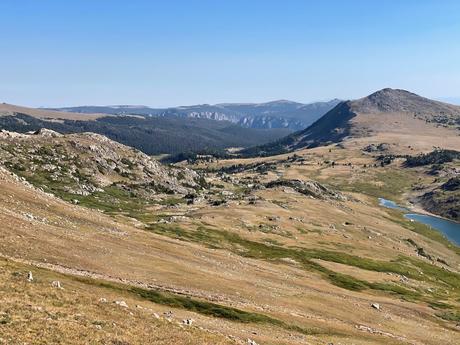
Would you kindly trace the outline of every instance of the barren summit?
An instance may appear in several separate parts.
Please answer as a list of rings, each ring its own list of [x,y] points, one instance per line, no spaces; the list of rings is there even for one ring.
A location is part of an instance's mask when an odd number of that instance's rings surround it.
[[[340,142],[348,138],[369,137],[382,133],[398,133],[404,135],[414,134],[434,137],[443,135],[452,136],[458,135],[458,130],[460,126],[460,107],[425,98],[405,90],[386,88],[360,99],[342,102],[306,129],[292,134],[275,142],[241,151],[243,155],[268,155],[289,152],[294,150]]]
[[[366,97],[351,102],[351,108],[357,113],[367,114],[372,113],[396,113],[400,112],[412,114],[419,116],[425,116],[427,120],[433,120],[439,116],[444,116],[458,119],[460,116],[460,107],[426,98],[402,89],[397,89],[385,88],[374,93]]]

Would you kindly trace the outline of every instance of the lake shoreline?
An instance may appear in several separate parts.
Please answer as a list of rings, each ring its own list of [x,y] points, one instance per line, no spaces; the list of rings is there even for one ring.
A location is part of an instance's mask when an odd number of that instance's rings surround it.
[[[449,241],[458,246],[460,246],[460,223],[455,221],[427,213],[427,212],[420,213],[418,212],[414,212],[414,208],[407,208],[399,205],[395,202],[384,198],[378,198],[380,206],[401,211],[404,215],[404,218],[424,224],[437,231],[443,234]]]
[[[438,218],[460,224],[460,222],[453,219],[449,218],[430,212],[425,209],[417,202],[413,201],[417,198],[414,197],[410,198],[406,201],[407,206],[401,206],[407,208],[410,212],[414,213],[427,215],[429,216]]]

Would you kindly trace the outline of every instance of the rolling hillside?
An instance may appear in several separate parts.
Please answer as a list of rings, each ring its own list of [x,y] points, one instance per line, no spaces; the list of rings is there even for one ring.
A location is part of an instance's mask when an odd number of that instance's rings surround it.
[[[0,291],[0,337],[2,343],[43,343],[84,344],[97,342],[114,345],[155,344],[279,344],[420,344],[439,345],[452,343],[458,336],[460,289],[460,249],[435,230],[404,218],[401,212],[377,206],[377,197],[384,195],[406,206],[406,195],[415,184],[429,184],[433,178],[418,168],[402,168],[397,162],[383,166],[375,164],[377,156],[363,152],[361,138],[353,138],[357,145],[347,150],[335,146],[321,147],[269,158],[222,160],[175,168],[163,166],[144,154],[99,135],[86,133],[65,135],[43,130],[35,134],[4,132],[0,135]],[[430,155],[415,161],[431,161]],[[444,186],[455,189],[455,181]]]
[[[275,142],[241,151],[242,155],[269,155],[293,151],[299,149],[341,142],[346,138],[369,137],[382,133],[413,134],[428,134],[432,136],[440,135],[444,131],[454,131],[460,127],[460,107],[428,99],[404,90],[386,88],[376,92],[366,97],[353,101],[341,102],[335,107],[306,129],[297,132]]]

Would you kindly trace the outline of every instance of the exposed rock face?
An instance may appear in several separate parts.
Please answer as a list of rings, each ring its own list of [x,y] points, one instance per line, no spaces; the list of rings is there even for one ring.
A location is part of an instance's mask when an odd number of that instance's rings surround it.
[[[288,128],[294,130],[300,130],[306,127],[335,106],[341,101],[334,99],[330,101],[305,104],[283,100],[261,103],[230,103],[210,105],[206,104],[176,107],[164,109],[158,109],[141,106],[129,106],[125,105],[117,106],[90,106],[63,108],[61,110],[80,113],[102,113],[118,115],[133,114],[145,116],[180,117],[207,119],[237,123],[243,127],[254,128]]]
[[[289,180],[278,180],[272,181],[266,184],[266,188],[272,188],[280,186],[289,187],[293,189],[299,193],[316,198],[321,199],[325,199],[346,200],[345,196],[338,192],[330,189],[319,183],[315,181]]]
[[[310,126],[303,130],[289,135],[275,142],[243,150],[240,152],[244,156],[260,155],[265,156],[274,155],[288,152],[305,147],[312,147],[340,141],[350,135],[351,131],[351,127],[350,120],[357,115],[351,109],[350,102],[341,102],[335,107]]]
[[[0,139],[15,138],[26,137],[26,134],[19,133],[8,131],[3,129],[1,130],[0,131]]]
[[[237,123],[244,127],[255,128],[288,128],[293,130],[297,130],[301,129],[305,127],[307,122],[304,122],[300,120],[281,117],[271,116],[248,116],[241,118]]]

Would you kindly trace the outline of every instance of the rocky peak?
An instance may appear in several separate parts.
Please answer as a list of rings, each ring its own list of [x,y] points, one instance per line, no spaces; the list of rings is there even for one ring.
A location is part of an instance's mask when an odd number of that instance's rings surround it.
[[[24,134],[5,132],[0,133],[0,159],[7,168],[43,188],[51,188],[53,193],[62,193],[86,196],[115,185],[126,191],[154,195],[158,193],[179,194],[186,194],[198,187],[199,175],[192,170],[167,167],[142,152],[111,140],[104,136],[92,133],[83,133],[62,135],[56,132],[43,129],[38,133]]]
[[[398,113],[396,112],[410,113],[416,115],[420,115],[424,117],[445,116],[460,116],[460,107],[432,100],[418,95],[402,89],[396,89],[386,88],[373,93],[366,97],[350,102],[352,110],[358,113]]]

